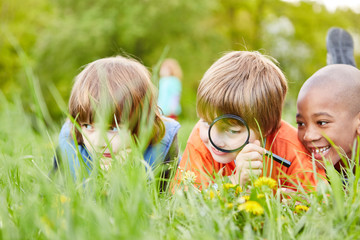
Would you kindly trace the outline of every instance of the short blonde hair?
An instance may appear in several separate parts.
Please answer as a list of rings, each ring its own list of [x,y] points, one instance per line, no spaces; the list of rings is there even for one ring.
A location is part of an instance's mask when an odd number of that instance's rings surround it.
[[[69,101],[69,113],[80,125],[84,123],[93,123],[95,119],[95,112],[98,107],[109,107],[113,112],[114,118],[112,124],[115,125],[115,117],[118,124],[126,118],[125,121],[129,120],[129,126],[133,135],[138,136],[142,114],[147,114],[146,118],[153,117],[154,125],[152,139],[151,143],[159,141],[163,136],[165,131],[165,127],[161,119],[156,103],[156,89],[151,81],[149,71],[140,63],[136,60],[120,56],[116,56],[97,60],[87,65],[81,73],[76,76]],[[79,144],[83,144],[83,139],[81,133],[75,129],[76,137]],[[152,122],[150,118],[148,122]]]
[[[197,112],[199,116],[205,120],[210,122],[218,116],[229,113],[238,115],[243,118],[256,133],[265,136],[273,132],[278,128],[280,123],[283,104],[287,91],[287,82],[285,77],[281,70],[274,64],[275,60],[258,52],[240,51],[233,51],[226,54],[215,62],[207,71],[204,75],[198,88],[197,95]]]
[[[161,66],[161,68],[168,68],[170,72],[170,75],[173,76],[177,77],[180,81],[181,80],[183,76],[181,68],[177,60],[176,60],[172,58],[168,58],[164,60]]]

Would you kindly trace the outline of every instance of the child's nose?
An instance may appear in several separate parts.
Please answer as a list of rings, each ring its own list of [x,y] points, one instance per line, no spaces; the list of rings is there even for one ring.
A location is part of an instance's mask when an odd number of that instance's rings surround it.
[[[305,141],[312,142],[320,139],[322,136],[319,132],[314,129],[310,128],[308,128],[305,132],[304,137],[303,137]]]
[[[213,134],[212,139],[211,139],[216,146],[222,148],[225,146],[225,141],[224,141],[222,136],[220,135],[222,134]]]
[[[101,131],[97,130],[94,132],[94,136],[93,145],[96,149],[101,149],[106,147],[106,142],[103,135],[102,133],[101,135]]]

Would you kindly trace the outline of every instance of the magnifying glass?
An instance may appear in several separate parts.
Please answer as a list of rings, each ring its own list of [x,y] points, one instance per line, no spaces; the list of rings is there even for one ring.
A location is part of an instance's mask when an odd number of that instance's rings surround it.
[[[236,115],[230,114],[224,114],[214,119],[214,121],[210,124],[208,132],[209,139],[211,143],[217,150],[228,153],[239,151],[245,147],[249,142],[250,135],[250,131],[248,126],[245,120],[240,117]],[[265,155],[272,158],[279,163],[286,167],[290,167],[291,162],[265,149]]]

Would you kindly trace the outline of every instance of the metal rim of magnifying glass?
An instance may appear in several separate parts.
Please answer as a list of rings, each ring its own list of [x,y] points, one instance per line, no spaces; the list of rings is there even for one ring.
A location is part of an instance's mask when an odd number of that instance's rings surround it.
[[[248,126],[246,122],[240,117],[236,115],[232,114],[224,114],[214,119],[214,121],[210,124],[208,132],[208,136],[211,143],[216,149],[223,152],[230,153],[234,152],[239,151],[246,145],[249,143],[250,131]],[[225,118],[230,118],[238,120],[246,127],[248,134],[247,138],[244,144],[238,148],[232,150],[228,150],[220,148],[221,147],[216,146],[212,140],[210,133],[212,128],[214,124],[220,120],[224,119]]]

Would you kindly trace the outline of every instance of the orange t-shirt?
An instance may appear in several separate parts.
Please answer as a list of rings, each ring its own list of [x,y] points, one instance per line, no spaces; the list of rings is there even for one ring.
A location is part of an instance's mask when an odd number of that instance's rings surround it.
[[[275,161],[267,157],[265,159],[264,169],[266,169],[266,175],[278,181],[281,187],[296,188],[296,185],[300,184],[306,189],[310,189],[316,186],[318,180],[325,177],[325,170],[316,168],[317,177],[315,175],[311,158],[304,147],[298,139],[296,128],[282,120],[279,129],[273,134],[266,136],[266,144],[265,148],[273,153],[282,157],[291,162],[291,166],[288,168]],[[214,179],[214,172],[226,176],[233,174],[235,167],[235,161],[225,164],[214,161],[211,154],[201,139],[199,132],[199,125],[196,124],[190,135],[175,177],[177,182],[185,172],[189,170],[196,174],[195,185],[201,188],[202,184],[206,186]],[[295,185],[290,180],[294,181]]]

